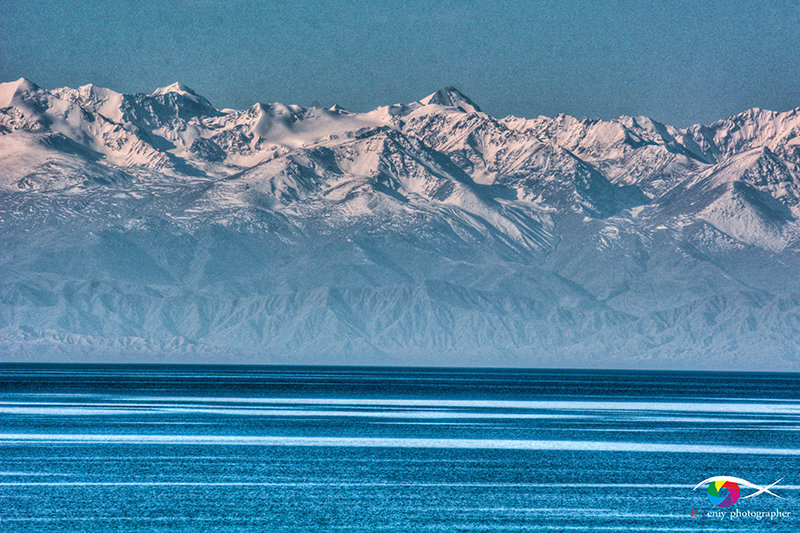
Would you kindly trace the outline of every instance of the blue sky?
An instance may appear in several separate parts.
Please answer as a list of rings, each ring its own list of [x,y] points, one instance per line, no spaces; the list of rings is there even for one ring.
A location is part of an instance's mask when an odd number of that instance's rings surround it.
[[[356,111],[388,103],[415,100],[447,84],[456,86],[491,114],[531,116],[564,113],[605,119],[623,114],[643,114],[681,126],[720,118],[753,106],[781,110],[800,106],[800,2],[469,2],[236,2],[63,1],[5,0],[0,3],[0,77],[4,81],[24,76],[46,87],[76,86],[91,82],[123,92],[149,92],[179,79],[207,97],[218,107],[243,108],[257,101],[331,105],[335,103]]]

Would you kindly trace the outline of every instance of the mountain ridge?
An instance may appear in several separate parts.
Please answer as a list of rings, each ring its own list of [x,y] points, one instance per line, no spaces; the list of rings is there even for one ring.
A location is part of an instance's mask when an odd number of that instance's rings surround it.
[[[14,359],[44,359],[145,357],[154,361],[191,361],[223,354],[226,360],[523,366],[622,366],[754,369],[759,365],[796,370],[800,368],[800,263],[800,108],[784,112],[751,109],[711,124],[677,128],[643,116],[598,120],[571,117],[493,118],[452,86],[413,102],[383,106],[360,114],[342,109],[258,103],[244,110],[219,109],[179,81],[148,94],[127,95],[92,85],[48,91],[24,79],[0,85],[0,273],[0,349]]]

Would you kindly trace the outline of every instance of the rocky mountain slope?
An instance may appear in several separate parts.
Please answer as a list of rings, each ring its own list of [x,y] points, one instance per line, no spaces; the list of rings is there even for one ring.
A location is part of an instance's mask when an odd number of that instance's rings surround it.
[[[3,360],[44,360],[526,366],[800,370],[800,109],[781,113],[756,109],[711,124],[678,129],[643,116],[608,121],[559,117],[494,118],[450,86],[418,101],[360,112],[260,102],[245,110],[220,109],[180,83],[145,94],[126,95],[95,86],[46,90],[25,79],[0,85],[0,351]]]

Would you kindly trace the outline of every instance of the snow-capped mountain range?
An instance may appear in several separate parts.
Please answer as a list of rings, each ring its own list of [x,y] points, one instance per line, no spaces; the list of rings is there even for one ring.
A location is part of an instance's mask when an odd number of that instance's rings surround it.
[[[93,85],[47,90],[22,79],[0,85],[0,350],[3,360],[138,361],[594,367],[800,370],[800,108],[785,112],[752,109],[712,124],[680,129],[641,116],[595,121],[571,117],[495,118],[451,86],[415,102],[384,106],[362,114],[341,109],[258,103],[245,110],[220,109],[180,82],[147,94],[122,94]]]

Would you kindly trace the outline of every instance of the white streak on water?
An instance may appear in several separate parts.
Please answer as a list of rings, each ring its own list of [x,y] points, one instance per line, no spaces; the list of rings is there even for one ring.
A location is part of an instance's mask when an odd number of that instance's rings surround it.
[[[57,473],[45,472],[27,472],[5,471],[0,471],[0,476],[12,476],[16,477],[27,476],[56,476],[69,477],[70,474]]]
[[[592,415],[527,413],[505,413],[489,412],[483,413],[435,410],[387,411],[359,411],[292,409],[243,409],[221,408],[185,408],[181,407],[145,409],[138,410],[50,407],[0,407],[0,414],[27,414],[61,416],[140,414],[148,415],[154,412],[161,413],[208,414],[261,416],[324,417],[398,418],[439,419],[539,419],[594,418]]]
[[[148,481],[114,482],[75,481],[59,482],[23,482],[0,482],[0,486],[186,486],[190,487],[199,486],[214,486],[227,487],[246,486],[285,487],[347,487],[418,487],[422,488],[449,487],[482,488],[591,488],[632,489],[648,490],[655,488],[692,490],[694,484],[662,483],[548,483],[460,482],[349,482],[345,481],[321,482],[295,482],[243,481],[221,482],[183,481]],[[800,485],[776,485],[775,488],[784,491],[800,490]]]
[[[675,444],[663,443],[595,441],[559,440],[455,439],[360,437],[319,437],[178,435],[88,434],[26,434],[6,433],[0,435],[0,444],[45,443],[118,444],[204,445],[269,446],[393,448],[477,449],[512,450],[606,451],[673,453],[738,454],[783,455],[789,456],[800,455],[800,449],[768,448],[728,445]]]
[[[311,405],[325,406],[330,405],[416,407],[499,408],[549,410],[603,410],[701,412],[800,414],[800,405],[783,403],[691,402],[662,402],[592,401],[553,401],[547,400],[537,401],[465,400],[427,399],[391,399],[379,398],[373,399],[313,398],[271,398],[249,397],[194,397],[188,396],[172,397],[168,396],[148,397],[116,397],[140,401],[179,402],[278,404]]]
[[[50,415],[57,416],[97,416],[120,415],[149,414],[160,410],[156,409],[146,409],[104,408],[78,407],[74,408],[62,407],[0,407],[0,414]]]

